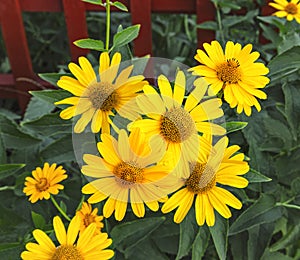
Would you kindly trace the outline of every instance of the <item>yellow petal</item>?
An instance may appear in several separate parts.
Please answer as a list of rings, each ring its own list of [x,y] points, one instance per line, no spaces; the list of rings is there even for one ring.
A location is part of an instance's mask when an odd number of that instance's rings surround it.
[[[67,234],[63,223],[60,217],[56,216],[53,219],[53,224],[57,240],[58,240],[61,245],[65,245],[67,242]]]

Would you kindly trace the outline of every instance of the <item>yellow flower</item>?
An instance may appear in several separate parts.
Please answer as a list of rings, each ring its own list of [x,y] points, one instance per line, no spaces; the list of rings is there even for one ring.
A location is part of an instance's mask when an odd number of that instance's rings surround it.
[[[281,18],[285,16],[288,21],[292,21],[294,18],[299,24],[300,22],[300,5],[299,0],[292,0],[289,2],[285,0],[274,0],[275,3],[269,3],[269,5],[280,11],[276,11],[273,15],[274,15]]]
[[[197,49],[197,53],[194,58],[202,64],[190,69],[193,73],[195,75],[203,76],[206,81],[210,84],[210,91],[215,95],[222,90],[224,91],[224,98],[226,102],[228,102],[231,108],[237,107],[237,112],[240,113],[244,110],[246,115],[251,116],[251,107],[254,105],[259,112],[262,108],[256,98],[266,99],[267,95],[259,89],[264,88],[269,83],[269,79],[262,75],[266,75],[269,71],[268,69],[263,63],[255,62],[258,58],[260,54],[256,52],[251,53],[252,45],[248,43],[244,48],[238,43],[234,44],[231,40],[227,42],[224,53],[220,44],[216,41],[212,41],[211,44],[206,43],[203,45],[206,52]]]
[[[96,233],[98,234],[100,233],[100,229],[104,227],[103,223],[101,221],[103,220],[103,216],[99,216],[98,213],[98,208],[96,208],[92,209],[92,207],[89,203],[85,202],[83,202],[81,209],[75,213],[81,218],[80,232],[83,232],[90,224],[95,223],[96,225]]]
[[[129,77],[133,69],[133,65],[124,69],[118,74],[121,58],[121,53],[115,53],[111,60],[107,52],[103,52],[100,56],[99,63],[99,75],[100,79],[98,79],[89,61],[84,57],[79,58],[79,66],[74,63],[69,63],[69,69],[77,79],[67,76],[62,76],[57,83],[59,87],[72,93],[75,97],[70,97],[55,103],[56,105],[61,104],[72,105],[64,110],[60,113],[61,119],[69,119],[77,115],[81,115],[80,119],[76,122],[74,129],[75,134],[83,132],[87,125],[91,122],[91,129],[93,133],[98,133],[102,128],[102,133],[110,133],[110,125],[116,127],[111,120],[110,116],[112,116],[117,112],[123,117],[133,120],[138,117],[138,111],[136,111],[135,97],[137,96],[137,92],[140,91],[147,82],[143,80],[144,76],[135,76]]]
[[[197,161],[192,162],[188,171],[188,178],[182,180],[183,188],[172,195],[162,207],[162,212],[167,213],[177,208],[174,218],[174,222],[179,223],[183,220],[192,206],[195,198],[195,211],[197,224],[201,226],[206,222],[208,226],[214,226],[215,219],[214,208],[225,218],[231,217],[231,213],[227,205],[239,210],[242,206],[241,202],[231,193],[217,184],[225,185],[239,188],[243,188],[248,185],[248,181],[244,178],[239,176],[244,174],[249,171],[249,166],[247,162],[243,161],[244,157],[243,153],[232,155],[239,150],[239,146],[235,145],[226,148],[228,144],[228,137],[223,137],[213,147],[216,153],[212,154],[208,154],[202,150]]]
[[[202,78],[198,78],[194,82],[195,89],[185,98],[186,90],[186,79],[183,71],[179,71],[176,76],[173,91],[170,83],[166,77],[162,75],[158,77],[158,85],[160,92],[160,96],[154,88],[148,85],[143,88],[145,95],[140,95],[137,99],[137,103],[143,113],[149,117],[132,122],[129,126],[130,130],[138,128],[149,137],[161,139],[167,145],[167,151],[166,155],[169,159],[163,159],[164,162],[172,160],[174,165],[181,161],[190,161],[197,157],[200,147],[199,137],[199,132],[202,133],[216,135],[224,135],[226,131],[224,128],[209,121],[219,118],[223,115],[223,111],[220,107],[222,103],[220,99],[216,98],[211,98],[207,100],[202,100],[205,94],[208,86]],[[177,176],[180,177],[180,173],[176,172]],[[204,145],[201,149],[205,149]]]
[[[49,163],[45,162],[43,169],[39,167],[32,171],[32,177],[25,177],[25,186],[23,191],[28,197],[32,204],[40,200],[44,199],[48,200],[50,198],[50,194],[56,195],[61,190],[65,187],[59,183],[63,180],[67,178],[65,171],[62,166],[56,167],[57,165],[55,163],[50,166],[49,167]]]
[[[113,257],[114,253],[111,249],[106,249],[112,242],[106,233],[101,233],[97,235],[94,235],[96,230],[96,224],[92,224],[81,233],[76,243],[75,244],[80,228],[80,217],[76,216],[70,222],[67,232],[63,223],[59,216],[53,218],[53,224],[56,237],[59,244],[57,247],[46,233],[41,230],[37,229],[33,231],[33,235],[37,243],[27,243],[26,246],[27,251],[22,251],[21,258],[25,260],[56,260],[65,259],[80,260],[109,259]]]
[[[81,171],[85,175],[97,179],[85,185],[82,189],[83,194],[93,194],[88,200],[89,203],[96,203],[104,200],[108,198],[103,208],[103,215],[107,218],[111,216],[114,211],[116,220],[120,221],[124,218],[127,207],[127,201],[131,204],[132,211],[138,217],[143,217],[145,214],[144,202],[152,211],[157,211],[159,207],[158,201],[164,198],[170,193],[178,188],[179,179],[168,173],[171,171],[165,166],[156,164],[161,159],[165,152],[165,147],[162,142],[150,140],[149,146],[146,141],[145,137],[138,129],[133,131],[128,137],[127,132],[123,129],[119,132],[118,141],[108,134],[101,134],[101,141],[97,145],[98,149],[102,158],[98,156],[89,154],[84,154],[83,159],[87,165],[83,166]]]

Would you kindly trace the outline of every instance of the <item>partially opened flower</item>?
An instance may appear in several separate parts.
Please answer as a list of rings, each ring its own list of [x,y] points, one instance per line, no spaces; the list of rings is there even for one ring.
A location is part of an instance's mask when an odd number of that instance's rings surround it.
[[[299,24],[300,22],[300,5],[299,0],[293,0],[289,1],[283,0],[274,0],[274,2],[268,4],[278,10],[272,15],[274,15],[281,18],[285,16],[288,21],[292,21],[294,18]]]
[[[237,107],[237,112],[240,113],[244,111],[246,115],[251,116],[251,107],[255,106],[258,111],[262,109],[257,99],[265,99],[268,97],[263,91],[259,90],[263,88],[269,83],[269,79],[265,76],[269,71],[268,69],[263,63],[255,62],[259,57],[259,52],[252,52],[252,44],[248,44],[242,48],[241,44],[229,41],[226,43],[225,52],[217,41],[212,41],[211,44],[205,43],[203,46],[206,52],[206,53],[202,50],[197,50],[197,53],[194,58],[202,64],[192,68],[191,69],[194,75],[203,76],[206,81],[210,84],[210,89],[214,95],[223,90],[225,102],[228,102],[231,108]]]
[[[61,118],[65,119],[69,119],[77,115],[81,115],[80,119],[76,122],[74,129],[75,134],[83,132],[87,125],[91,122],[91,129],[93,133],[98,133],[102,128],[102,133],[110,133],[110,125],[114,126],[110,117],[117,113],[126,118],[133,120],[138,117],[137,107],[134,99],[137,95],[138,91],[142,90],[143,86],[148,83],[144,80],[144,76],[130,76],[134,66],[130,66],[124,69],[118,74],[121,58],[121,53],[115,53],[111,60],[107,51],[100,54],[99,67],[99,79],[88,60],[84,57],[79,58],[79,66],[74,63],[69,63],[69,69],[77,79],[67,76],[62,76],[57,83],[59,87],[72,93],[75,97],[70,97],[55,103],[56,105],[63,104],[71,105],[60,113]]]
[[[183,188],[175,192],[166,202],[162,208],[162,213],[167,213],[177,208],[174,217],[174,222],[181,223],[194,203],[197,224],[201,226],[206,222],[208,226],[213,226],[215,222],[215,218],[214,209],[218,211],[223,218],[228,218],[232,215],[228,206],[238,209],[242,208],[242,203],[231,193],[224,187],[219,184],[239,188],[243,188],[248,185],[248,181],[241,176],[249,171],[249,167],[248,163],[244,161],[244,154],[241,153],[234,155],[240,148],[236,144],[227,148],[228,142],[227,137],[222,137],[214,146],[215,154],[208,154],[202,150],[198,159],[191,163],[188,172],[188,177],[182,180]]]
[[[57,216],[53,220],[54,231],[58,242],[58,246],[53,242],[46,233],[41,230],[37,229],[33,231],[33,235],[37,243],[30,242],[26,244],[27,251],[22,251],[21,258],[25,260],[56,260],[65,259],[80,260],[109,259],[113,257],[114,253],[111,249],[105,249],[113,242],[108,237],[107,233],[101,233],[95,236],[96,224],[93,223],[78,236],[80,227],[80,217],[76,216],[71,220],[67,232],[61,218]]]
[[[165,152],[165,146],[160,142],[150,140],[149,145],[143,134],[138,129],[131,132],[129,137],[125,130],[121,130],[117,140],[107,134],[101,134],[101,141],[97,144],[101,157],[89,154],[86,154],[82,157],[86,164],[82,168],[82,173],[87,176],[92,177],[97,179],[85,185],[81,191],[85,194],[93,194],[88,200],[89,203],[96,203],[107,199],[103,208],[103,216],[109,218],[115,210],[115,218],[120,221],[124,218],[127,207],[127,203],[130,203],[133,213],[137,216],[142,218],[145,214],[145,209],[144,204],[153,211],[157,211],[159,207],[158,201],[165,198],[171,192],[177,189],[179,181],[173,175],[169,174],[170,170],[167,166],[156,164],[163,156]]]
[[[46,161],[43,168],[39,167],[32,171],[32,177],[25,177],[25,186],[23,191],[27,196],[31,196],[29,198],[30,203],[34,203],[38,201],[38,200],[49,199],[51,194],[55,195],[59,193],[59,190],[61,190],[65,187],[59,182],[67,178],[66,172],[61,165],[57,167],[55,163],[50,166]]]
[[[80,230],[80,232],[83,232],[90,224],[95,223],[96,225],[96,233],[99,234],[102,227],[103,228],[104,226],[102,222],[103,218],[103,216],[98,216],[98,208],[94,208],[93,210],[92,206],[89,203],[85,202],[83,202],[81,209],[76,212],[76,215],[80,217],[81,221]]]
[[[186,89],[186,79],[183,71],[179,71],[176,76],[173,91],[169,81],[165,76],[161,75],[158,79],[158,85],[160,94],[152,87],[148,85],[144,87],[144,95],[140,95],[136,100],[143,114],[147,115],[148,118],[140,119],[133,122],[128,126],[130,130],[138,128],[149,137],[161,139],[166,144],[168,153],[168,158],[176,164],[180,161],[190,161],[197,157],[199,149],[211,149],[206,147],[204,143],[200,148],[199,134],[224,135],[226,130],[222,127],[210,121],[223,116],[223,111],[220,107],[222,103],[220,99],[216,98],[212,98],[205,100],[204,96],[207,90],[208,84],[201,78],[194,80],[194,89],[189,95]],[[180,177],[180,173],[176,174]]]

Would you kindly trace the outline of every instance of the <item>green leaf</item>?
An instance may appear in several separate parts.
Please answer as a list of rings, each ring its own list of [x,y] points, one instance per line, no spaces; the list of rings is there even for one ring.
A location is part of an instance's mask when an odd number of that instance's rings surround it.
[[[194,208],[191,208],[188,213],[186,217],[184,219],[180,224],[180,232],[179,245],[178,252],[176,258],[176,259],[180,259],[183,257],[188,255],[195,239],[199,230],[199,226],[197,224],[195,220],[195,213]]]
[[[49,103],[53,104],[56,102],[71,96],[73,95],[67,91],[63,90],[43,90],[41,91],[30,91],[31,94],[36,97],[40,98],[40,99],[48,102]]]
[[[151,217],[120,224],[114,227],[110,233],[113,241],[113,248],[117,248],[120,252],[125,252],[128,248],[133,247],[139,242],[144,239],[145,239],[165,221],[165,217]]]
[[[113,2],[111,5],[114,6],[119,9],[123,11],[128,12],[128,8],[122,3],[118,1]]]
[[[225,128],[226,128],[227,134],[240,130],[244,128],[248,125],[248,122],[234,121],[230,121],[232,122],[227,122],[221,125]]]
[[[40,142],[41,142],[41,140],[22,131],[17,124],[13,121],[1,115],[0,116],[0,134],[2,135],[2,139],[6,148],[22,149],[35,145]]]
[[[140,25],[134,25],[129,27],[128,27],[114,35],[113,42],[113,48],[123,46],[129,43],[138,37],[139,32],[140,28]]]
[[[205,226],[204,226],[200,228],[196,237],[193,243],[192,248],[192,260],[197,260],[202,259],[202,258],[204,255],[207,247],[209,243],[210,238],[210,234],[208,228]]]
[[[293,244],[299,243],[300,237],[300,224],[295,224],[297,225],[293,225],[293,226],[286,235],[285,235],[279,240],[274,244],[271,246],[270,251],[272,252],[280,250],[285,248]]]
[[[0,135],[0,164],[5,164],[7,162],[7,158],[6,149],[4,145],[4,142],[3,142],[1,134]],[[1,127],[0,129],[1,131]]]
[[[43,216],[33,211],[31,211],[31,214],[32,220],[34,224],[35,228],[42,229],[45,227],[46,223],[46,222]]]
[[[212,30],[214,31],[218,30],[218,26],[216,22],[214,21],[207,21],[200,24],[198,24],[197,23],[196,28],[208,30]]]
[[[295,69],[299,70],[300,68],[300,46],[296,46],[279,55],[275,56],[269,63],[268,67],[270,70],[270,74],[269,72],[268,77],[272,78],[277,75],[280,74],[284,73],[290,70]],[[281,65],[285,64],[284,65],[284,66]]]
[[[88,38],[86,39],[81,39],[73,42],[75,45],[81,48],[86,49],[90,49],[98,51],[105,51],[104,45],[103,41],[99,40],[97,40]]]
[[[15,174],[16,172],[25,166],[25,164],[4,164],[0,165],[0,180],[1,180]]]
[[[229,231],[229,235],[234,235],[250,228],[261,224],[266,223],[272,222],[278,219],[283,215],[281,207],[275,207],[275,200],[272,196],[268,195],[262,194],[260,198],[251,206],[241,214],[231,226]]]
[[[24,249],[24,246],[18,242],[14,242],[10,243],[1,243],[0,246],[0,259],[10,260],[19,259],[21,251]]]
[[[250,183],[263,182],[267,182],[272,181],[272,179],[262,174],[256,170],[255,170],[251,168],[249,172],[245,175],[244,176]]]
[[[33,96],[28,104],[25,112],[24,117],[22,122],[31,121],[39,118],[46,114],[47,114],[54,110],[55,107],[54,104],[52,104]]]
[[[73,74],[63,73],[42,73],[38,74],[38,76],[47,82],[51,83],[52,85],[57,86],[57,83],[61,76],[70,76]],[[38,92],[42,92],[40,91],[30,91],[28,92],[32,94],[33,96],[34,94],[32,93]],[[54,91],[52,90],[41,90],[44,91]]]
[[[85,2],[97,5],[103,5],[102,0],[83,0],[81,1]]]
[[[40,134],[44,136],[51,136],[63,133],[72,133],[72,121],[70,120],[64,120],[60,118],[58,113],[54,113],[56,114],[48,114],[38,119],[28,122],[21,123],[23,127]]]
[[[44,161],[46,161],[50,163],[55,163],[59,164],[59,163],[75,161],[75,157],[73,148],[72,139],[72,135],[67,135],[63,137],[57,140],[56,140],[44,148],[40,153]]]
[[[225,219],[217,213],[216,214],[216,218],[215,225],[209,228],[215,247],[219,257],[221,260],[225,260],[226,258],[228,242],[228,229],[229,225],[228,223],[228,219]]]
[[[230,236],[229,239],[230,248],[232,256],[232,259],[244,260],[248,260],[247,257],[247,246],[248,236],[247,232],[243,232],[239,233],[234,235],[235,236]]]
[[[61,200],[59,205],[60,207],[63,211],[63,212],[67,213],[67,205],[62,201]]]

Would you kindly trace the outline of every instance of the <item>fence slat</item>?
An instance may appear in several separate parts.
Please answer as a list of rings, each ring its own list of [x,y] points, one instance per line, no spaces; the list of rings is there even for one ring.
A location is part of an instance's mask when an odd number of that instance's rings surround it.
[[[151,0],[131,0],[130,3],[130,7],[132,18],[132,24],[142,24],[138,38],[134,41],[134,54],[137,56],[143,56],[148,54],[152,55],[152,37],[151,14]]]
[[[64,9],[64,12],[66,23],[68,35],[71,57],[73,61],[77,61],[78,57],[86,55],[88,52],[87,50],[79,48],[73,44],[73,42],[79,39],[88,38],[87,26],[86,22],[85,9],[84,3],[80,0],[62,0]]]
[[[24,111],[30,97],[28,90],[36,89],[36,86],[29,82],[31,81],[35,81],[37,77],[33,71],[32,66],[31,59],[29,51],[24,27],[22,17],[21,8],[18,0],[0,0],[0,10],[2,33],[11,67],[14,77],[15,81],[16,93],[18,100],[19,105],[22,111]],[[22,91],[25,94],[21,94]]]
[[[215,10],[214,6],[210,0],[196,0],[196,6],[197,22],[198,24],[206,21],[213,20],[214,20],[215,16]],[[215,37],[215,33],[212,31],[208,30],[198,29],[197,32],[197,36],[198,48],[203,48],[203,43],[212,41]]]

